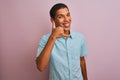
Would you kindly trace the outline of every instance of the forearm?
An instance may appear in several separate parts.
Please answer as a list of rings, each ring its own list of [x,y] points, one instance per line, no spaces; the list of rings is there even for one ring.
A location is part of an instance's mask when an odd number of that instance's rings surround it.
[[[38,56],[36,60],[37,66],[37,68],[41,71],[43,71],[46,67],[47,66],[50,59],[51,52],[54,45],[54,43],[56,39],[53,35],[51,35],[48,40],[46,44],[39,57]]]
[[[80,61],[81,59],[81,61],[80,65],[82,70],[83,79],[86,80],[88,80],[87,73],[86,65],[85,58],[83,57],[81,57]]]

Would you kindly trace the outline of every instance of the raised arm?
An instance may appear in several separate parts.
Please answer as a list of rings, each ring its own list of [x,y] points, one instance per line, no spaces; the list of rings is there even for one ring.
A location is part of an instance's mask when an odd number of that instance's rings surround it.
[[[37,57],[36,61],[37,67],[39,71],[43,71],[46,67],[47,66],[50,59],[50,56],[55,42],[57,38],[64,36],[68,36],[65,34],[64,33],[64,29],[63,28],[59,26],[57,27],[55,26],[55,22],[52,20],[51,19],[52,23],[52,33],[49,38],[45,46],[38,57]]]

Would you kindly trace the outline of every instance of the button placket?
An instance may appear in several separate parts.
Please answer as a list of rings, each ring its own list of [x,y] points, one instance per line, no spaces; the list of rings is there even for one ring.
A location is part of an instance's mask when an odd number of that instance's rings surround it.
[[[67,46],[68,52],[68,56],[69,68],[69,77],[70,79],[68,80],[71,80],[71,63],[72,65],[71,60],[72,52],[72,48],[71,44],[72,46],[71,42],[71,38],[68,38],[67,41]]]

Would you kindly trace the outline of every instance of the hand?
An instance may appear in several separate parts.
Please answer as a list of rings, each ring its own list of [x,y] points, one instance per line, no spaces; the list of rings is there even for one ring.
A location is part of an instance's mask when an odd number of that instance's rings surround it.
[[[52,24],[52,34],[55,38],[59,38],[63,36],[66,37],[70,36],[66,34],[63,32],[65,31],[63,27],[59,26],[56,27],[54,20],[53,19],[51,20]]]

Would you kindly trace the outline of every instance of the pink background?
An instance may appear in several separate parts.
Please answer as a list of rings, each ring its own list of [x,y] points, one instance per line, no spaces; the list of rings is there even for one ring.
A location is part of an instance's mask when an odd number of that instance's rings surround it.
[[[35,58],[39,40],[42,35],[47,33],[51,31],[51,24],[49,18],[49,10],[53,4],[60,2],[63,2],[67,4],[70,9],[72,18],[72,29],[76,31],[82,32],[85,35],[87,42],[89,50],[89,54],[86,58],[87,62],[87,67],[89,80],[120,80],[120,69],[119,71],[120,65],[120,4],[119,6],[120,1],[118,0],[0,0],[0,80],[48,80],[49,69],[48,68],[43,72],[42,73],[37,70],[35,62]]]

